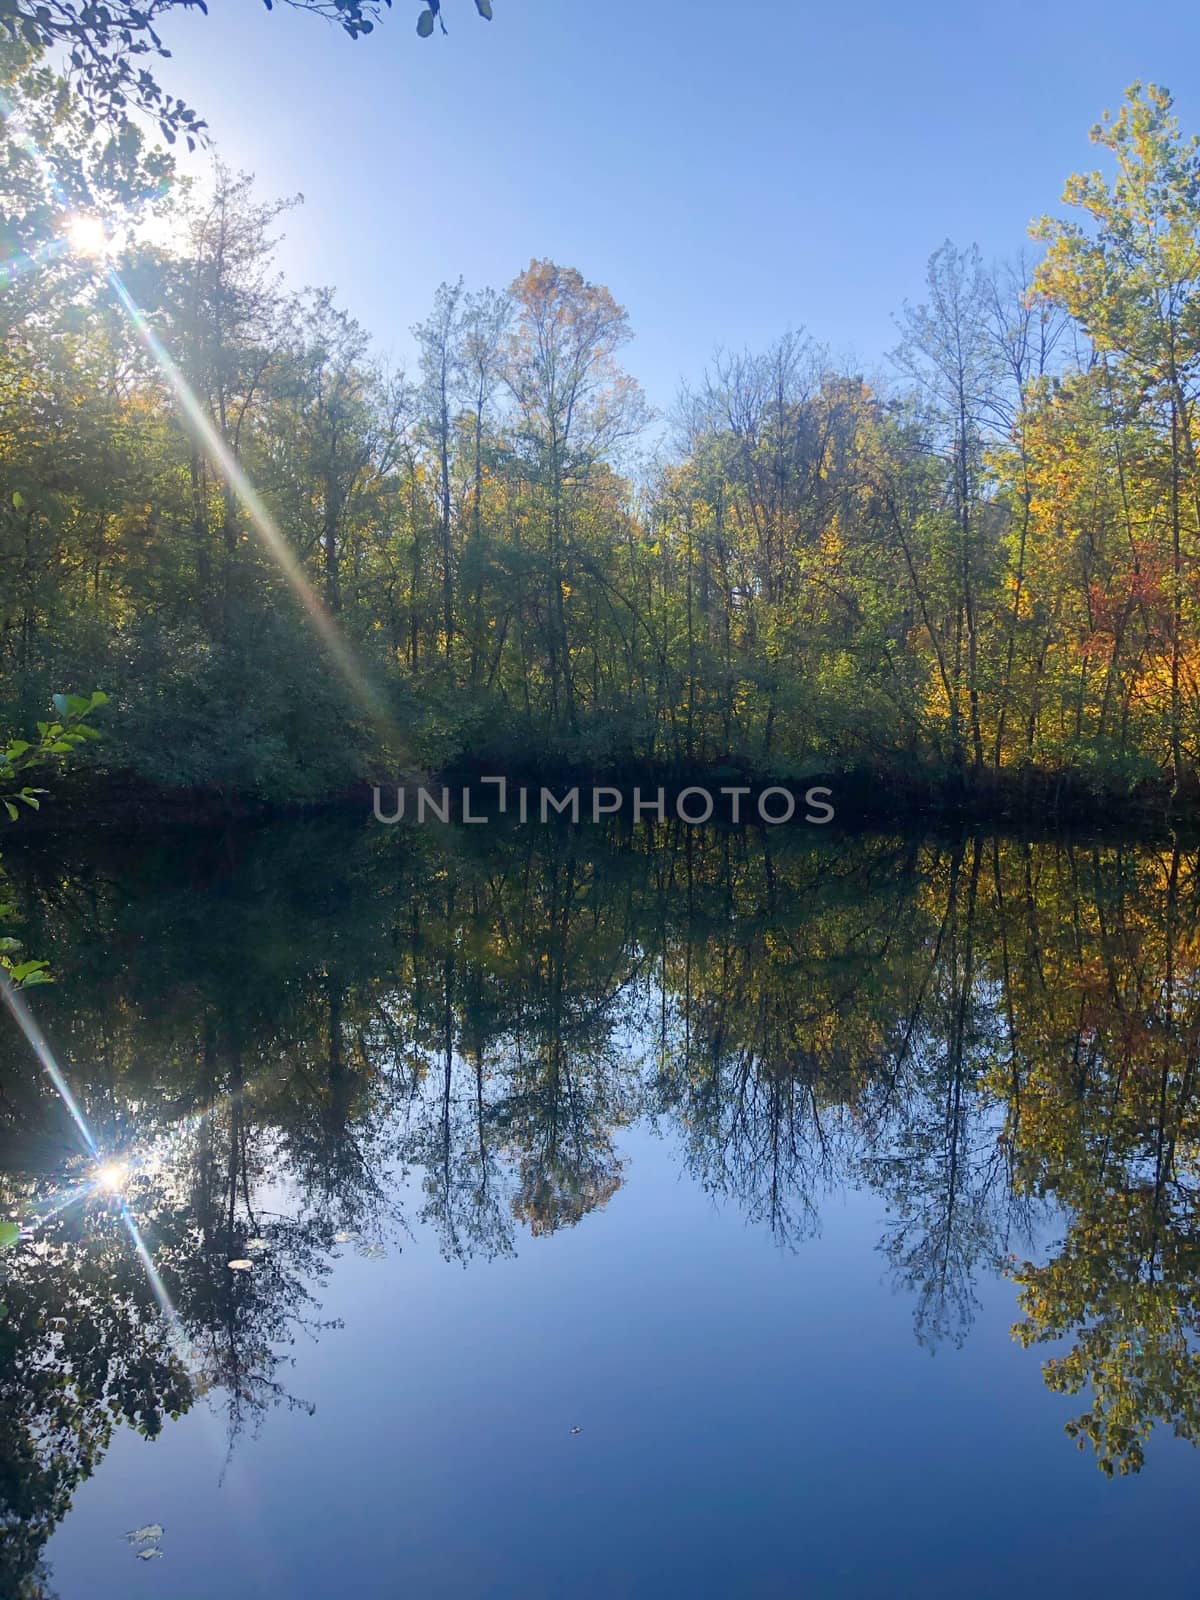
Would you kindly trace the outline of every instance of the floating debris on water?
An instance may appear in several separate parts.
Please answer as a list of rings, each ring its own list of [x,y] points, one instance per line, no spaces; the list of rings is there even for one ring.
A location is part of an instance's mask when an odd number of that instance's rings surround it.
[[[158,1524],[150,1524],[132,1530],[123,1537],[131,1544],[142,1544],[149,1543],[159,1540],[164,1532],[163,1526]]]
[[[248,1251],[255,1252],[265,1251],[270,1249],[270,1243],[266,1238],[256,1237],[247,1241],[246,1247]]]
[[[147,1561],[162,1558],[164,1552],[156,1546],[138,1551],[138,1560]]]
[[[253,1260],[242,1258],[240,1259],[230,1260],[227,1264],[230,1270],[237,1272],[243,1272],[252,1270],[254,1265]]]
[[[340,1230],[333,1235],[333,1242],[336,1244],[345,1244],[354,1242],[359,1238],[359,1234],[353,1230]]]
[[[583,1430],[581,1426],[573,1426],[570,1430],[571,1435],[576,1435],[581,1434]]]
[[[387,1248],[381,1243],[373,1242],[359,1244],[356,1249],[356,1254],[365,1259],[375,1260],[387,1258]]]

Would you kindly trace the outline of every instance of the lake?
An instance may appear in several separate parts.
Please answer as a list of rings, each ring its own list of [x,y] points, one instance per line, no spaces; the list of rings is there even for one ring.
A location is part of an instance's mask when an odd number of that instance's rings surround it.
[[[1200,1579],[1195,1517],[1200,1500],[1200,852],[1168,842],[860,835],[813,829],[398,827],[325,819],[138,839],[27,839],[7,852],[28,952],[48,959],[57,981],[25,993],[84,1131],[10,1017],[0,1024],[0,1214],[22,1223],[23,1241],[0,1258],[0,1593],[77,1600],[354,1597],[979,1596],[1188,1592]]]

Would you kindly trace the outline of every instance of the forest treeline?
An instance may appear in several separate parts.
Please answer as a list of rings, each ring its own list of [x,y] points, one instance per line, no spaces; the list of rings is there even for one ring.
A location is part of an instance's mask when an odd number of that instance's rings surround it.
[[[262,202],[248,179],[220,169],[211,190],[172,186],[170,163],[127,127],[99,135],[50,74],[10,54],[0,178],[4,215],[0,381],[0,722],[17,732],[43,716],[52,692],[106,690],[112,702],[93,761],[148,785],[280,801],[330,798],[363,781],[477,762],[623,770],[676,764],[790,780],[813,773],[900,777],[946,791],[1066,784],[1076,792],[1194,803],[1200,754],[1200,424],[1200,150],[1179,132],[1165,91],[1134,85],[1118,115],[1093,130],[1108,170],[1067,181],[1068,221],[1042,220],[1037,265],[988,269],[974,250],[946,244],[931,258],[924,300],[901,311],[893,379],[872,384],[796,332],[760,352],[721,355],[679,401],[670,446],[646,455],[648,408],[620,359],[633,330],[613,295],[572,268],[536,258],[505,290],[441,285],[417,330],[414,371],[391,371],[330,290],[289,291],[273,263],[288,206]],[[168,219],[167,243],[115,226],[112,262],[64,244],[64,213],[137,217],[148,207]]]

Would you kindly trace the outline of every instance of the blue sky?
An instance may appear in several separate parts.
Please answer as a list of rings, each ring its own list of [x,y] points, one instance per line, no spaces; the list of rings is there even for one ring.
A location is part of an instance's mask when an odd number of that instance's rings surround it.
[[[303,192],[307,203],[287,220],[282,264],[292,284],[331,283],[393,358],[409,356],[408,331],[444,278],[502,286],[534,255],[549,255],[608,285],[629,311],[636,337],[625,358],[657,407],[670,406],[682,376],[697,376],[716,346],[758,345],[797,325],[872,372],[894,342],[893,311],[920,293],[926,258],[944,237],[977,242],[989,258],[1028,248],[1027,221],[1057,204],[1066,173],[1096,163],[1086,132],[1135,77],[1166,83],[1186,131],[1200,128],[1200,14],[1172,0],[1145,13],[1104,0],[964,8],[960,3],[823,5],[777,0],[496,0],[493,24],[477,19],[472,0],[444,0],[450,36],[416,39],[417,0],[400,0],[376,34],[354,43],[320,20],[248,0],[212,0],[210,15],[178,18],[166,33],[176,57],[162,66],[163,81],[207,116],[224,159],[258,175],[263,195]]]

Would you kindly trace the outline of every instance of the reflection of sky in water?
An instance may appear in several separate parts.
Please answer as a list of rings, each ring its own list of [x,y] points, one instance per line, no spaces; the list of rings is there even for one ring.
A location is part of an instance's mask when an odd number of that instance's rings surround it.
[[[37,996],[37,1010],[105,1157],[131,1163],[124,1192],[181,1310],[192,1358],[215,1388],[152,1444],[121,1428],[45,1551],[60,1600],[123,1600],[140,1589],[169,1597],[686,1596],[1116,1594],[1185,1591],[1200,1565],[1190,1527],[1200,1457],[1158,1425],[1141,1475],[1110,1483],[1062,1431],[1093,1399],[1051,1392],[1041,1369],[1064,1345],[1016,1345],[1017,1286],[996,1274],[997,1256],[1069,1262],[1083,1312],[1043,1317],[1046,1328],[1115,1316],[1135,1377],[1158,1360],[1154,1321],[1192,1337],[1196,1097],[1169,1095],[1180,1139],[1149,1266],[1145,1247],[1164,1032],[1162,976],[1170,928],[1182,1008],[1200,900],[1164,915],[1162,862],[1112,851],[1081,888],[1081,859],[1053,846],[960,856],[938,841],[900,862],[888,841],[772,841],[772,886],[753,838],[714,847],[672,860],[584,838],[566,866],[562,840],[423,838],[410,857],[377,831],[286,825],[180,854],[138,849],[100,873],[50,857],[40,892],[35,855],[26,862],[31,942],[73,979]],[[54,1099],[23,1051],[4,1080],[18,1109],[0,1128],[0,1159],[24,1195],[39,1165],[64,1208],[42,1226],[59,1239],[97,1207],[85,1254],[105,1305],[130,1288],[152,1303],[109,1194],[70,1200],[96,1159],[66,1164]],[[49,1272],[20,1301],[33,1360],[40,1307],[77,1310],[65,1272]],[[161,1523],[163,1557],[143,1566],[122,1534]],[[241,1425],[230,1452],[230,1376],[241,1385]],[[1166,1413],[1187,1394],[1178,1351]],[[458,1047],[445,1094],[446,1017]],[[123,1338],[138,1395],[137,1329]],[[1126,1316],[1126,1274],[1140,1285]]]
[[[426,1227],[378,1261],[342,1247],[321,1304],[346,1326],[296,1343],[286,1385],[317,1411],[269,1411],[256,1437],[242,1437],[229,1464],[204,1407],[168,1427],[153,1446],[123,1431],[47,1551],[62,1600],[123,1600],[135,1583],[181,1600],[261,1594],[303,1600],[337,1596],[1006,1595],[1036,1579],[1039,1592],[1115,1594],[1200,1572],[1190,1525],[1198,1465],[1191,1451],[1156,1437],[1142,1477],[1112,1484],[1062,1438],[1069,1404],[1045,1392],[1037,1353],[1012,1344],[1013,1286],[982,1276],[977,1319],[963,1348],[922,1349],[913,1338],[911,1297],[893,1291],[877,1247],[886,1218],[878,1196],[846,1189],[823,1203],[820,1233],[791,1254],[682,1174],[673,1139],[633,1129],[620,1140],[626,1180],[603,1212],[549,1237],[518,1236],[516,1258],[447,1264]],[[147,1520],[164,1524],[164,1559],[143,1575],[118,1534]],[[415,1216],[423,1197],[411,1184],[403,1210]]]

